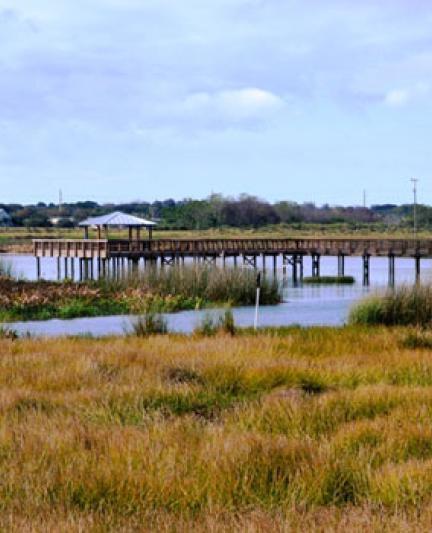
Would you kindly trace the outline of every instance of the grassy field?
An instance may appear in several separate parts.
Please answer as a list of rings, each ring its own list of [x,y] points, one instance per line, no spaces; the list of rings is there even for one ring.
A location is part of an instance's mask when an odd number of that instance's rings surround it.
[[[388,531],[429,531],[432,518],[432,349],[408,349],[406,341],[412,330],[350,327],[342,329],[321,328],[268,331],[230,336],[200,337],[164,336],[147,338],[73,339],[0,341],[0,528],[12,531]]]

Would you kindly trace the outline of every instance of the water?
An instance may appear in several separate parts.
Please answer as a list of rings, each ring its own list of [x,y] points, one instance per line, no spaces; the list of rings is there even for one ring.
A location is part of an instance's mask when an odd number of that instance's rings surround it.
[[[354,303],[369,293],[386,289],[388,281],[388,258],[371,258],[370,267],[370,287],[362,287],[362,258],[347,257],[345,261],[345,274],[355,277],[356,281],[355,285],[307,285],[294,287],[289,278],[284,291],[284,302],[276,306],[264,306],[260,308],[260,326],[284,326],[292,324],[309,325],[343,325],[348,318],[349,310]],[[120,316],[85,318],[66,320],[52,320],[41,322],[14,323],[9,325],[22,334],[50,336],[91,334],[95,336],[120,335],[130,331],[132,317]],[[165,316],[170,330],[187,333],[192,331],[208,311],[186,311]],[[17,256],[9,255],[2,258],[12,265],[14,272],[28,279],[36,279],[35,259],[30,256]],[[412,284],[415,280],[414,259],[402,258],[396,260],[396,284]],[[236,324],[240,326],[253,326],[254,307],[242,307],[233,310]],[[57,263],[55,259],[47,258],[42,261],[42,276],[47,279],[57,279]],[[321,257],[321,275],[335,275],[337,271],[337,257]],[[432,282],[432,260],[424,259],[421,264],[422,272],[422,281]],[[305,276],[310,275],[311,269],[311,258],[305,257]],[[277,274],[282,280],[282,264],[279,259]],[[219,310],[213,310],[209,313],[218,314]],[[268,260],[267,267],[271,266]]]

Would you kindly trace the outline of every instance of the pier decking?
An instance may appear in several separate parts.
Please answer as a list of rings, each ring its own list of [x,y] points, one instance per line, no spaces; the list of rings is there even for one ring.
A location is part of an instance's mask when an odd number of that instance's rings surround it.
[[[41,267],[40,262],[43,257],[57,257],[59,272],[61,259],[65,259],[65,275],[68,271],[68,259],[70,263],[70,271],[74,273],[75,259],[79,259],[80,277],[86,277],[86,271],[92,276],[94,271],[93,260],[97,263],[98,275],[103,275],[110,270],[116,272],[122,269],[127,261],[133,268],[141,260],[167,265],[184,262],[185,258],[192,258],[196,261],[215,263],[219,257],[225,266],[226,258],[232,258],[235,266],[238,258],[242,258],[244,264],[257,267],[257,258],[261,256],[264,270],[267,258],[273,259],[273,268],[276,269],[277,257],[282,257],[284,268],[291,266],[294,281],[303,276],[303,257],[309,255],[312,259],[312,276],[320,276],[320,256],[334,256],[338,257],[337,270],[338,275],[343,276],[345,267],[345,256],[359,256],[363,258],[363,283],[369,284],[370,257],[389,257],[389,282],[394,284],[395,258],[402,257],[414,257],[416,277],[420,276],[420,258],[432,258],[432,239],[387,239],[343,238],[261,238],[203,239],[152,239],[144,240],[132,239],[118,240],[102,239],[58,240],[52,239],[34,240],[34,254],[37,260],[37,273],[40,278]]]

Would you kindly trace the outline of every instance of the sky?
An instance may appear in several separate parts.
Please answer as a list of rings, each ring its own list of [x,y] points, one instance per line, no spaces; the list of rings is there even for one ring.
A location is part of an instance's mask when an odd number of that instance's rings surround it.
[[[56,202],[61,188],[64,201],[93,200],[101,202],[163,199],[204,198],[214,192],[230,196],[246,193],[273,201],[288,200],[335,204],[362,204],[365,189],[368,204],[412,202],[412,177],[419,178],[419,201],[432,204],[432,1],[423,0],[0,0],[0,202]]]

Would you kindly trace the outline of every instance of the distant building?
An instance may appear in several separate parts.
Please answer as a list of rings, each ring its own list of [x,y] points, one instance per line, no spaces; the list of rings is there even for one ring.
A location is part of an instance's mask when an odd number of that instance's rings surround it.
[[[74,226],[74,218],[72,217],[68,217],[58,216],[56,217],[52,217],[49,219],[50,223],[54,226]]]
[[[3,227],[7,227],[12,226],[12,221],[11,217],[4,209],[0,208],[0,226]]]

